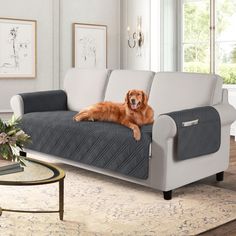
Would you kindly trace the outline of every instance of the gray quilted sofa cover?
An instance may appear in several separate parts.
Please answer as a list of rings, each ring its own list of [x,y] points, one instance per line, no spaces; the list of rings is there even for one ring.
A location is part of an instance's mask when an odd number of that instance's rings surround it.
[[[32,137],[32,143],[27,146],[27,148],[37,151],[57,156],[78,162],[114,171],[126,175],[142,179],[148,179],[149,157],[149,146],[151,142],[151,138],[152,126],[150,125],[141,127],[142,137],[140,141],[135,141],[131,130],[121,125],[107,122],[89,122],[85,121],[81,122],[74,122],[72,119],[75,113],[71,111],[53,111],[51,112],[33,112],[25,114],[23,116],[21,125],[24,131]]]
[[[214,107],[210,106],[206,106],[204,107],[200,107],[189,109],[168,113],[165,115],[169,115],[175,121],[177,129],[176,146],[176,154],[177,160],[183,160],[208,154],[213,153],[219,150],[221,142],[221,124],[220,117],[217,111]]]

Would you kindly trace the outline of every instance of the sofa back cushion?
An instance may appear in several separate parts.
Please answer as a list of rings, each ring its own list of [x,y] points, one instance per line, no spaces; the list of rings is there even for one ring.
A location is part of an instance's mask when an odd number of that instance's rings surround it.
[[[144,71],[122,70],[115,70],[111,72],[111,74],[108,83],[105,95],[105,101],[122,102],[124,101],[126,93],[130,90],[133,89],[137,89],[142,90],[149,94],[150,90],[150,89],[154,75],[154,73],[150,71]]]
[[[74,111],[78,111],[86,107],[95,103],[100,102],[104,100],[105,92],[110,71],[105,69],[85,69],[71,68],[67,73],[64,80],[64,89],[67,94],[67,101],[68,109]]]
[[[160,114],[166,113],[172,111],[192,108],[202,106],[218,104],[221,100],[222,88],[222,80],[219,76],[211,74],[188,73],[180,72],[160,72],[155,75],[150,92],[149,103],[153,108],[155,112],[155,117]]]

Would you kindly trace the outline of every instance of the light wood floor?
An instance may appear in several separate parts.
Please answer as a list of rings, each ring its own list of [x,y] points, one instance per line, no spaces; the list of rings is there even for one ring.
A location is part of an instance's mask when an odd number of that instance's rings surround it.
[[[220,182],[216,182],[214,177],[211,177],[204,180],[202,182],[215,186],[228,189],[235,191],[236,191],[236,143],[233,138],[231,138],[230,153],[230,163],[229,167],[225,173],[224,180],[225,181]],[[214,229],[201,234],[201,235],[206,236],[236,236],[236,219],[235,221],[228,223]]]

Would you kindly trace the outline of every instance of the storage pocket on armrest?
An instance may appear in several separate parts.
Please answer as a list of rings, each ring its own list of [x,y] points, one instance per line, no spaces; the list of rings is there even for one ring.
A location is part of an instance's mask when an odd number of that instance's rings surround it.
[[[204,155],[208,154],[213,153],[219,150],[220,146],[221,138],[221,127],[220,118],[218,113],[215,108],[209,106],[201,107],[179,111],[174,112],[166,114],[170,116],[175,122],[177,127],[177,135],[176,139],[177,157],[178,160],[183,160]]]

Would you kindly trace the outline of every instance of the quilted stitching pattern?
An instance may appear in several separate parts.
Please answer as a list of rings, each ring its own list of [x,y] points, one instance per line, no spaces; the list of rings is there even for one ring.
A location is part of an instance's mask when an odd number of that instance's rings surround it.
[[[31,136],[33,142],[27,147],[30,149],[86,164],[118,172],[122,174],[142,179],[146,179],[148,176],[149,150],[149,145],[151,142],[151,136],[152,126],[143,126],[141,130],[142,132],[142,139],[138,142],[135,141],[131,130],[121,125],[107,122],[75,122],[71,119],[76,112],[66,111],[56,111],[52,112],[37,112],[25,114],[22,120],[22,129]]]

